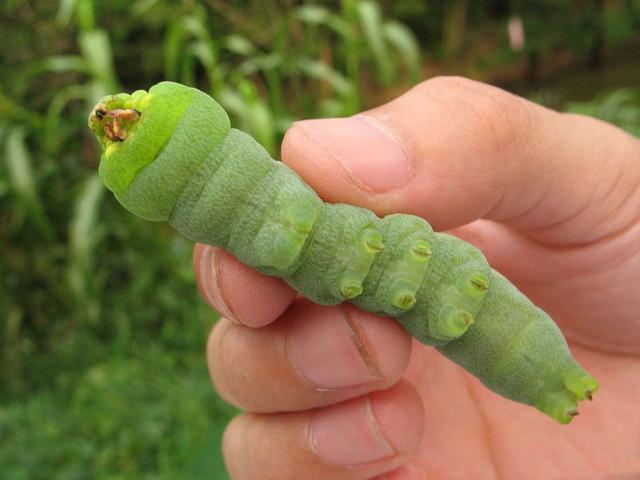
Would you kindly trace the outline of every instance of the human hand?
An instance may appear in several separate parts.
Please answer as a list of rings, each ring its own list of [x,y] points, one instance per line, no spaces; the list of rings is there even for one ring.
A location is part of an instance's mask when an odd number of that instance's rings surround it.
[[[225,432],[223,451],[232,480],[355,480],[542,479],[599,479],[606,475],[640,473],[640,254],[640,142],[616,128],[590,118],[553,112],[490,86],[459,78],[435,78],[418,86],[392,102],[349,119],[296,122],[284,139],[282,159],[302,176],[325,201],[350,203],[369,208],[380,215],[399,212],[422,215],[437,230],[449,230],[479,247],[495,269],[501,272],[556,320],[567,337],[576,359],[601,382],[594,403],[581,405],[581,415],[569,426],[561,426],[533,409],[499,397],[433,349],[415,344],[394,320],[365,313],[347,304],[330,307],[312,305],[280,280],[257,273],[217,248],[196,245],[194,260],[199,286],[208,302],[224,316],[212,331],[208,342],[208,361],[214,386],[226,400],[248,412],[235,418]]]

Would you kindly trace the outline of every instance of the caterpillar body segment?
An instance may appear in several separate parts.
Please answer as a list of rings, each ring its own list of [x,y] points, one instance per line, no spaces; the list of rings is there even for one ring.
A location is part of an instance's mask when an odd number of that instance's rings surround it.
[[[358,296],[362,293],[362,284],[379,252],[378,248],[383,248],[380,239],[384,236],[380,219],[368,210],[344,204],[325,204],[315,226],[297,270],[283,280],[314,302],[328,305],[341,303]]]
[[[204,161],[177,198],[169,220],[171,224],[188,238],[199,242],[218,245],[226,249],[230,243],[234,226],[246,207],[252,205],[252,194],[274,167],[273,162],[264,149],[243,132],[232,129],[210,151]],[[228,187],[235,184],[235,188]]]
[[[164,81],[149,90],[104,97],[90,115],[89,125],[104,148],[100,165],[100,176],[125,208],[149,220],[167,221],[190,240],[222,247],[250,267],[282,279],[313,302],[329,305],[349,301],[364,310],[395,318],[414,338],[436,348],[480,379],[485,385],[503,396],[533,406],[565,424],[572,419],[578,400],[590,399],[598,383],[574,361],[564,339],[554,322],[497,272],[492,270],[479,250],[454,236],[434,232],[425,220],[411,215],[395,214],[380,218],[367,209],[349,205],[324,203],[312,189],[284,164],[275,161],[251,136],[230,127],[226,113],[213,99],[198,90]]]
[[[382,219],[383,239],[384,249],[380,251],[378,260],[373,264],[363,286],[364,290],[360,296],[352,300],[354,304],[365,310],[387,316],[397,316],[412,310],[416,303],[416,294],[423,282],[432,256],[432,250],[431,245],[434,241],[434,234],[429,224],[424,220],[414,216],[398,214],[389,215]]]
[[[532,405],[562,423],[568,423],[577,413],[577,401],[591,398],[598,387],[596,380],[581,368],[571,355],[564,337],[556,325],[546,313],[536,306],[512,285],[504,276],[493,270],[491,274],[491,282],[482,307],[477,314],[475,323],[465,334],[455,341],[437,347],[439,351],[480,379],[487,387],[503,396],[519,402]]]

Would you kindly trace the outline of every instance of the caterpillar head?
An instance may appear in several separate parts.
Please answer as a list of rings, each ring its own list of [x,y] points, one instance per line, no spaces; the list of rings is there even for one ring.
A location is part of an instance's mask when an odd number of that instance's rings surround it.
[[[96,105],[89,116],[89,127],[103,147],[99,169],[102,180],[125,208],[146,219],[163,221],[167,220],[180,193],[197,167],[230,128],[227,114],[212,98],[196,89],[171,82],[161,82],[147,91],[139,90],[131,94],[122,93],[104,97]]]

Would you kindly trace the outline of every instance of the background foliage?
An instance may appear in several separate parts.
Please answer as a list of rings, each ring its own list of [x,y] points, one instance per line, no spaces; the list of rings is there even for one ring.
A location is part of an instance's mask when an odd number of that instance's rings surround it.
[[[225,478],[219,451],[220,435],[233,410],[218,399],[210,388],[203,356],[206,334],[216,317],[197,296],[190,262],[191,245],[164,226],[148,224],[126,213],[103,188],[96,174],[97,150],[85,127],[87,113],[100,95],[148,87],[164,78],[198,86],[215,96],[233,116],[234,124],[250,132],[276,156],[283,133],[295,118],[348,115],[397,95],[420,79],[451,71],[499,83],[549,105],[604,118],[640,136],[639,48],[640,0],[430,1],[426,2],[349,0],[317,2],[237,0],[113,0],[107,3],[90,0],[5,0],[0,7],[0,244],[0,476],[4,479],[103,479]],[[519,47],[508,33],[507,24],[523,26],[526,41]]]

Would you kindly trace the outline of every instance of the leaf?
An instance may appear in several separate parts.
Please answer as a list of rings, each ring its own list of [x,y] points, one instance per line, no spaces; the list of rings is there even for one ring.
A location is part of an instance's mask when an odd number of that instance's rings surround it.
[[[574,113],[578,113],[595,117],[614,124],[624,129],[633,135],[640,136],[640,90],[631,88],[622,88],[611,92],[607,92],[588,102],[572,102],[565,106],[565,110]]]
[[[137,0],[131,7],[131,13],[134,15],[139,16],[143,15],[151,9],[161,1],[158,0]]]
[[[217,63],[217,53],[211,41],[196,40],[190,45],[188,50],[205,68],[211,86],[211,90],[214,94],[222,88],[222,74]]]
[[[66,26],[70,22],[73,12],[75,8],[76,0],[60,0],[59,5],[58,11],[56,15],[56,21],[59,25]]]
[[[183,19],[183,23],[185,30],[189,32],[194,37],[202,41],[209,41],[210,37],[207,28],[204,24],[202,20],[194,15],[189,15]]]
[[[87,178],[80,193],[76,199],[74,207],[74,214],[71,221],[69,229],[69,238],[70,260],[74,263],[88,269],[92,262],[94,248],[100,237],[99,220],[99,209],[104,195],[105,189],[103,183],[96,172]]]
[[[250,115],[249,119],[251,131],[260,144],[262,144],[272,156],[275,154],[275,123],[272,116],[271,111],[265,103],[261,101],[256,101],[251,104]]]
[[[170,23],[165,34],[164,49],[164,74],[166,79],[171,80],[177,80],[179,75],[180,67],[180,62],[183,45],[183,27],[181,21],[175,21]]]
[[[417,83],[421,77],[421,57],[419,45],[412,31],[402,23],[395,21],[387,21],[383,27],[385,37],[389,42],[401,56],[409,71],[412,83]]]
[[[300,70],[309,76],[316,79],[326,81],[339,94],[343,96],[348,96],[352,91],[354,87],[349,80],[336,70],[324,63],[319,61],[304,58],[297,61],[296,65]]]
[[[247,56],[255,55],[257,53],[257,49],[253,42],[246,37],[242,35],[238,34],[232,34],[225,37],[224,42],[224,47],[231,52],[238,55]]]
[[[295,16],[306,23],[310,24],[317,25],[325,23],[327,19],[331,14],[329,10],[323,7],[317,5],[311,4],[306,4],[308,5],[303,5],[298,8],[295,13]]]
[[[389,85],[393,79],[393,67],[385,41],[382,19],[382,13],[379,5],[375,1],[360,1],[357,5],[358,18],[367,43],[375,63],[379,80],[385,85]]]
[[[87,72],[87,65],[84,59],[77,55],[51,55],[43,60],[42,66],[45,71],[57,73],[62,73],[71,71],[82,72]]]
[[[348,108],[344,101],[342,102],[337,99],[333,98],[328,98],[320,101],[318,105],[318,113],[320,117],[339,117],[348,115],[352,112],[348,112]]]
[[[63,112],[66,107],[71,101],[79,99],[87,99],[90,93],[86,85],[71,84],[57,91],[51,100],[47,109],[45,119],[42,144],[48,152],[56,149],[54,148],[59,145],[61,136],[60,122],[64,119]]]
[[[13,127],[8,134],[5,149],[5,153],[10,186],[20,200],[25,209],[39,233],[47,239],[51,239],[53,235],[51,226],[45,214],[43,206],[36,189],[36,184],[33,172],[32,161],[25,140],[26,135],[23,127]]]
[[[215,53],[209,44],[205,42],[201,41],[196,41],[189,45],[189,50],[200,62],[205,68],[209,72],[214,71],[216,66],[216,58]]]
[[[283,66],[283,60],[282,56],[276,53],[266,54],[250,58],[241,63],[238,68],[239,73],[245,76],[249,76],[258,71],[268,71],[275,70]]]
[[[99,97],[111,92],[120,90],[116,77],[111,47],[109,37],[106,31],[98,29],[80,33],[78,41],[83,56],[94,79],[95,87],[94,97]]]
[[[70,289],[74,296],[81,317],[93,325],[97,321],[100,309],[100,302],[92,287],[95,283],[93,276],[94,254],[95,247],[104,233],[104,229],[99,227],[99,210],[104,196],[105,188],[97,172],[87,178],[80,193],[76,199],[74,207],[74,213],[69,228],[69,258],[67,274]]]
[[[76,11],[76,15],[77,23],[80,28],[86,32],[94,31],[95,29],[96,23],[94,11],[94,0],[75,0]]]
[[[241,77],[237,82],[236,87],[232,89],[228,88],[223,89],[217,96],[217,99],[224,108],[236,116],[239,120],[242,128],[255,137],[257,141],[267,149],[271,155],[275,154],[276,137],[275,130],[275,122],[271,111],[262,99],[258,96],[254,86],[248,81]]]
[[[352,36],[352,30],[348,21],[333,13],[327,8],[312,4],[301,5],[296,11],[295,16],[301,21],[309,25],[318,26],[325,26],[343,36]]]

